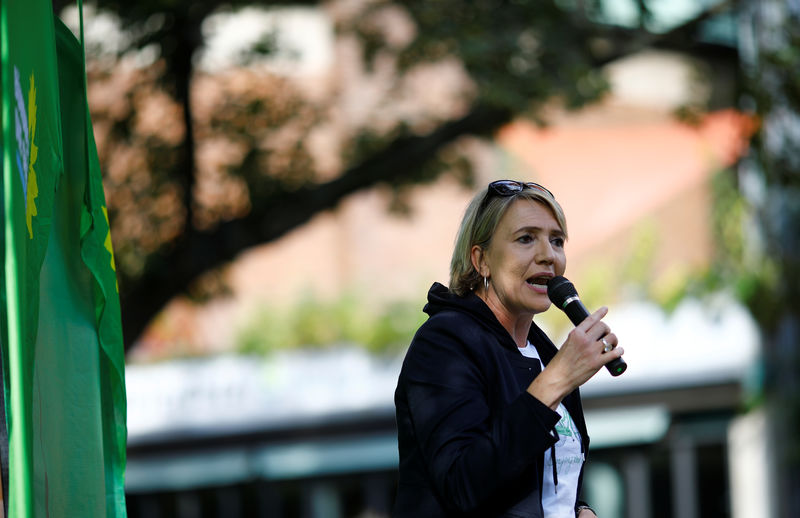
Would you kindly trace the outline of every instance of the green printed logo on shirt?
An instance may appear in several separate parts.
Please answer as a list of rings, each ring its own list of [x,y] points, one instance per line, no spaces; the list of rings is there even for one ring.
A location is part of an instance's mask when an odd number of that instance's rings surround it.
[[[556,432],[558,433],[559,437],[575,437],[575,429],[574,424],[571,417],[569,413],[565,411],[564,414],[557,424],[555,428]]]

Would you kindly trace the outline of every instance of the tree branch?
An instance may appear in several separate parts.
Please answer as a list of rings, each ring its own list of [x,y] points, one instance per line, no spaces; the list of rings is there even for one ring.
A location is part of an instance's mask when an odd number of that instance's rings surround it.
[[[511,120],[512,112],[479,104],[462,118],[446,123],[427,135],[403,137],[395,141],[384,150],[358,165],[347,170],[338,178],[329,182],[293,191],[279,190],[258,205],[245,217],[223,223],[212,230],[185,235],[168,249],[151,257],[142,276],[131,283],[130,290],[122,283],[121,299],[125,348],[130,348],[152,318],[175,296],[186,291],[194,280],[205,272],[233,259],[242,251],[253,246],[274,240],[306,222],[314,215],[322,211],[332,209],[346,196],[379,184],[411,183],[418,179],[422,166],[436,155],[446,145],[465,135],[489,135]]]

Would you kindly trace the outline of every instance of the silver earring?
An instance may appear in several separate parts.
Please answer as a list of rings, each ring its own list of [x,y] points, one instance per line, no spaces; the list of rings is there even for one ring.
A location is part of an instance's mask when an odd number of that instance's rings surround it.
[[[483,278],[484,282],[484,287],[486,292],[487,291],[488,293],[489,281],[489,280],[487,276],[484,276]]]

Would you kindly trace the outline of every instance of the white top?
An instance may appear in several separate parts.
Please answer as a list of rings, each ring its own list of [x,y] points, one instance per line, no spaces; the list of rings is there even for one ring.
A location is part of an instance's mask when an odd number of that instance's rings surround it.
[[[557,487],[554,480],[551,448],[546,451],[544,457],[542,500],[545,518],[573,518],[575,514],[574,507],[577,499],[578,481],[582,465],[584,461],[584,455],[581,451],[581,436],[569,413],[560,402],[556,411],[561,417],[555,428],[559,441],[554,445],[555,451],[556,467],[558,482]],[[538,359],[544,370],[544,366],[536,349],[529,341],[525,348],[518,349],[523,356]]]

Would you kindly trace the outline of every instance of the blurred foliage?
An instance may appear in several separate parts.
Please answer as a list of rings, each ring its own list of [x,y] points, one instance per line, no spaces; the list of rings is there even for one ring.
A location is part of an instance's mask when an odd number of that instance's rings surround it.
[[[155,65],[126,73],[116,69],[90,69],[89,78],[92,113],[102,167],[106,174],[105,184],[115,240],[116,261],[124,280],[136,279],[144,272],[149,257],[184,232],[185,218],[189,216],[183,201],[182,185],[174,173],[178,156],[175,151],[185,134],[181,119],[181,109],[157,81],[162,65]],[[198,99],[193,118],[198,160],[194,177],[192,204],[192,225],[199,230],[209,229],[220,222],[248,214],[252,202],[268,196],[277,183],[288,186],[304,183],[315,170],[307,148],[293,138],[289,145],[281,145],[279,136],[291,130],[300,138],[307,136],[318,120],[314,110],[285,79],[242,69],[210,77],[200,73],[193,82]],[[107,93],[113,88],[113,98]]]
[[[419,25],[418,37],[400,53],[400,66],[407,67],[419,62],[458,56],[475,83],[478,99],[489,104],[507,107],[515,111],[527,109],[531,112],[556,96],[568,107],[576,108],[597,99],[607,91],[607,82],[596,66],[585,31],[588,24],[580,20],[580,11],[564,9],[555,2],[517,0],[512,2],[443,0],[406,0],[403,5]],[[572,25],[574,30],[558,29]]]
[[[106,185],[109,212],[117,253],[126,346],[130,346],[154,315],[177,294],[205,296],[197,279],[233,260],[242,250],[280,237],[355,192],[382,184],[395,192],[389,208],[401,213],[409,208],[405,200],[410,188],[448,174],[469,186],[473,178],[471,162],[459,143],[465,138],[485,138],[519,114],[543,123],[540,110],[547,103],[575,108],[600,99],[609,88],[599,67],[612,59],[670,38],[668,32],[657,36],[642,29],[614,29],[596,22],[599,3],[549,0],[397,1],[380,0],[280,1],[148,0],[144,1],[96,0],[97,13],[112,13],[120,22],[117,58],[88,60],[90,103]],[[283,75],[265,66],[262,57],[280,51],[281,36],[270,27],[223,70],[207,71],[197,66],[208,43],[210,19],[221,14],[234,14],[247,7],[314,8],[332,22],[334,62],[313,76]],[[682,32],[673,42],[679,44],[686,39]]]
[[[781,482],[777,497],[776,515],[789,516],[796,512],[797,496],[800,492],[800,404],[800,270],[800,158],[796,150],[800,147],[800,11],[795,3],[781,0],[743,0],[740,5],[742,75],[745,86],[744,105],[756,113],[761,123],[752,141],[749,156],[741,170],[742,190],[753,208],[762,258],[769,262],[771,271],[769,282],[746,288],[755,294],[752,308],[760,323],[763,335],[765,364],[764,389],[768,414],[772,420],[769,438],[774,447],[775,478]]]
[[[714,174],[710,182],[712,206],[711,217],[712,256],[708,265],[692,267],[682,264],[675,264],[657,269],[656,260],[660,246],[659,231],[653,220],[646,219],[637,223],[629,232],[629,241],[622,264],[611,264],[597,258],[581,278],[581,296],[591,308],[625,299],[637,299],[655,302],[667,312],[674,310],[685,297],[703,298],[726,291],[747,307],[759,321],[767,321],[776,309],[765,299],[776,284],[777,265],[773,258],[765,257],[753,205],[746,200],[739,187],[737,171],[733,169],[723,169]]]
[[[686,297],[704,298],[726,291],[746,307],[758,322],[767,322],[776,313],[769,294],[777,283],[777,265],[774,258],[765,256],[753,207],[744,196],[739,187],[737,170],[727,169],[717,172],[711,179],[712,202],[711,221],[711,233],[713,240],[712,257],[709,266],[694,269],[675,267],[657,276],[647,269],[648,260],[641,261],[630,273],[645,270],[638,283],[646,293],[647,298],[656,302],[667,311],[671,311]],[[650,249],[654,233],[639,242],[639,249]],[[639,255],[633,252],[632,257]]]
[[[329,347],[347,343],[362,346],[375,353],[395,353],[407,347],[414,333],[427,317],[421,310],[418,303],[396,302],[378,307],[351,293],[332,301],[324,301],[312,295],[307,295],[292,307],[265,305],[259,306],[238,332],[236,343],[238,352],[249,354],[266,354],[279,349]]]
[[[762,237],[758,228],[754,207],[743,195],[739,186],[737,173],[733,171],[723,171],[714,178],[713,188],[715,201],[713,214],[714,234],[716,241],[716,253],[713,267],[702,280],[701,287],[706,290],[718,290],[727,287],[732,290],[737,299],[745,304],[759,323],[766,324],[775,316],[774,298],[769,295],[777,285],[779,268],[775,257],[764,254]]]
[[[654,278],[653,263],[658,244],[658,233],[653,221],[646,219],[637,223],[631,231],[631,244],[628,252],[620,268],[620,273],[627,281],[631,285],[651,296],[648,289]]]

